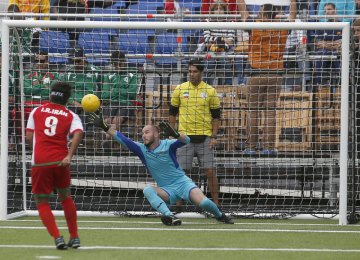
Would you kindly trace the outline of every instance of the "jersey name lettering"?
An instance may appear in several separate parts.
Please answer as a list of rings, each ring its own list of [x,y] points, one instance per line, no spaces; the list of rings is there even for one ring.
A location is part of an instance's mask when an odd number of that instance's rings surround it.
[[[67,117],[68,115],[68,113],[63,111],[63,110],[54,109],[48,108],[44,108],[44,106],[41,110],[41,112],[48,113],[56,115],[61,115]]]

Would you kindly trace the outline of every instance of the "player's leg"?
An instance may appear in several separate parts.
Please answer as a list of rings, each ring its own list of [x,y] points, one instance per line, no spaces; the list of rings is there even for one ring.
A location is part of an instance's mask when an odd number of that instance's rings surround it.
[[[51,168],[41,167],[33,167],[31,175],[32,179],[32,192],[34,195],[35,200],[40,219],[41,219],[43,224],[46,228],[49,234],[54,238],[57,249],[66,249],[67,247],[63,238],[60,234],[59,230],[56,224],[55,218],[51,210],[49,203],[49,198],[52,192],[53,188],[53,176]]]
[[[214,155],[213,150],[210,146],[210,139],[211,138],[207,137],[204,142],[196,145],[196,152],[200,165],[204,170],[204,173],[207,179],[209,191],[210,191],[212,199],[216,205],[219,205],[219,187],[218,180],[215,169],[214,164]]]
[[[210,213],[214,215],[217,220],[226,224],[234,224],[234,223],[231,218],[222,213],[216,204],[207,198],[203,193],[198,187],[194,187],[190,190],[189,195],[189,200],[194,204],[198,206],[205,211]]]
[[[77,212],[75,204],[71,196],[70,187],[70,171],[69,167],[58,167],[54,172],[54,177],[57,190],[61,203],[64,214],[67,224],[70,236],[70,239],[68,245],[69,247],[76,248],[80,247],[80,241],[78,233],[77,216]]]
[[[143,191],[144,195],[147,199],[152,207],[157,211],[162,214],[162,219],[161,217],[162,222],[166,225],[172,226],[173,225],[181,225],[181,220],[175,217],[168,207],[166,203],[167,202],[171,203],[171,196],[172,196],[170,191],[165,191],[165,190],[161,188],[148,186]]]

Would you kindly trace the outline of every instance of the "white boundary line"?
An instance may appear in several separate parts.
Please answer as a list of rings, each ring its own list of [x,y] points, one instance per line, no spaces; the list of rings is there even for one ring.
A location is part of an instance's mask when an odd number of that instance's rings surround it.
[[[320,248],[322,249],[316,248],[212,248],[207,248],[185,247],[132,247],[110,246],[89,246],[85,247],[81,247],[77,250],[155,250],[178,251],[269,251],[292,252],[331,252],[354,253],[360,253],[360,249],[338,249]],[[38,245],[0,245],[0,248],[5,248],[28,249],[52,249],[56,250],[54,246]]]
[[[353,233],[360,234],[360,230],[356,231],[352,230],[306,230],[300,229],[302,230],[292,229],[257,229],[235,228],[218,228],[220,229],[214,228],[211,229],[207,228],[170,228],[172,227],[166,228],[144,228],[122,227],[80,227],[81,230],[130,230],[139,231],[137,230],[144,231],[175,231],[196,232],[200,231],[211,232],[276,232],[281,233],[279,232],[289,233],[293,232],[294,233],[344,233],[348,234]],[[0,226],[0,229],[17,229],[36,230],[45,229],[41,226]],[[59,229],[69,229],[66,227],[59,227]]]
[[[308,223],[304,224],[296,223],[262,223],[246,222],[243,222],[239,223],[234,223],[234,225],[254,225],[254,226],[258,225],[279,226],[320,226],[335,227],[339,227],[339,225],[337,224],[320,224]],[[106,223],[117,224],[161,224],[161,222],[159,221],[124,221],[118,220],[120,221],[113,220],[115,221],[111,221],[103,220],[105,221],[78,220],[77,223],[101,223],[108,224]],[[216,222],[210,223],[212,222],[200,222],[182,221],[183,224],[192,225],[218,225],[220,224]],[[22,220],[16,219],[18,220],[8,220],[0,222],[1,223],[5,223],[9,222],[9,224],[11,223],[22,222],[30,222],[41,223],[41,220]],[[56,220],[56,222],[61,223],[66,223],[66,220],[63,220],[59,219],[61,220]],[[360,228],[360,226],[351,226],[354,228]]]

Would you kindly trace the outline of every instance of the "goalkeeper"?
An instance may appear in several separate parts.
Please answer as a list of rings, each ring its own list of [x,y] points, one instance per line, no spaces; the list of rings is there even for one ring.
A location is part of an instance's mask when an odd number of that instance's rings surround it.
[[[167,205],[175,204],[178,200],[183,200],[191,202],[207,212],[213,214],[219,222],[230,224],[234,223],[231,218],[222,213],[216,205],[203,194],[203,193],[185,173],[179,165],[176,158],[176,150],[190,142],[189,137],[176,131],[166,122],[161,122],[159,126],[166,134],[175,138],[171,140],[160,140],[160,131],[157,126],[147,125],[142,129],[142,135],[143,143],[135,142],[125,136],[120,132],[108,126],[103,119],[102,112],[90,114],[90,121],[96,126],[101,128],[113,137],[118,142],[126,147],[140,158],[158,185],[158,187],[147,186],[143,191],[145,196],[153,208],[162,214],[161,220],[165,225],[172,226],[176,226],[181,225],[181,220],[174,216]]]

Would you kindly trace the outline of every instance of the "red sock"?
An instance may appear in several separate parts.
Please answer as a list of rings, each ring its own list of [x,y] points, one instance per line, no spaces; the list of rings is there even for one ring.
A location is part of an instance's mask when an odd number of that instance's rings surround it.
[[[67,222],[68,228],[70,235],[70,239],[78,237],[77,217],[76,207],[71,197],[68,198],[61,202],[65,217]]]
[[[56,224],[55,219],[50,207],[49,203],[41,203],[37,205],[37,210],[38,208],[39,215],[44,225],[47,229],[50,235],[55,239],[60,236],[60,234]]]

